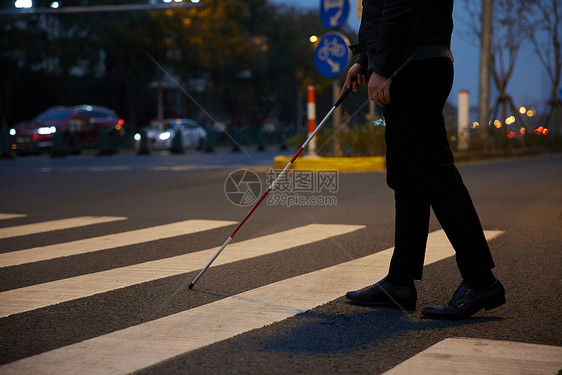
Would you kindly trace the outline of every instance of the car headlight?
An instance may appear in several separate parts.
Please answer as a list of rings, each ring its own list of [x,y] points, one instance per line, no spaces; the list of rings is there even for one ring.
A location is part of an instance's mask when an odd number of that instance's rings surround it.
[[[134,136],[134,140],[136,141],[140,141],[141,140],[141,136],[140,133],[136,133]]]
[[[169,139],[171,136],[170,132],[164,132],[159,135],[159,139],[163,141]]]
[[[37,131],[38,134],[43,135],[48,135],[52,134],[56,132],[56,127],[54,126],[50,126],[52,127],[40,127]]]
[[[15,136],[16,134],[16,129],[12,128],[11,130],[10,128],[10,134],[11,136]]]

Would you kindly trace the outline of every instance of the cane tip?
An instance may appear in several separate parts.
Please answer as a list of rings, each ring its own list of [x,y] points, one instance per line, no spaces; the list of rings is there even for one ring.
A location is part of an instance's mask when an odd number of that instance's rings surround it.
[[[191,289],[193,288],[194,284],[195,283],[190,283],[188,287],[188,289],[192,290]]]

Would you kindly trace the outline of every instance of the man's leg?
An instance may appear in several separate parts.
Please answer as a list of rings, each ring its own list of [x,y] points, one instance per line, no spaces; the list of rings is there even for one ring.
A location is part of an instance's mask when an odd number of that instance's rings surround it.
[[[410,194],[399,191],[395,191],[395,246],[389,269],[388,278],[389,282],[395,285],[408,285],[412,283],[414,279],[421,280],[429,227],[430,211],[430,204],[422,197],[414,197]]]
[[[413,186],[395,139],[387,123],[387,130],[385,135],[387,147],[386,159],[387,169],[387,181],[390,187],[395,190],[395,245],[387,279],[391,284],[399,286],[413,284],[414,279],[421,279],[428,233],[430,216],[430,205],[428,200]]]
[[[439,221],[456,251],[456,257],[462,276],[479,285],[488,283],[494,264],[477,215],[467,190],[454,164],[453,156],[449,146],[442,111],[452,83],[452,63],[445,58],[413,61],[394,79],[391,88],[391,104],[385,108],[385,117],[387,121],[387,132],[391,133],[394,148],[401,158],[394,156],[393,160],[403,160],[401,167],[409,176],[412,184],[418,192],[412,199],[422,199],[420,196],[430,203]],[[398,191],[403,184],[403,178],[392,178],[389,168],[389,186]]]

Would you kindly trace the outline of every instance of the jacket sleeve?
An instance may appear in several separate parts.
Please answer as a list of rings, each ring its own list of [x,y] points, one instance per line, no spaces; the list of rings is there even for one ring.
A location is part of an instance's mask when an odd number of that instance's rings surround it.
[[[362,53],[363,54],[358,54],[357,59],[356,57],[355,63],[356,63],[360,64],[363,68],[363,69],[367,70],[368,66],[368,58],[366,54]]]
[[[369,68],[376,73],[387,78],[392,77],[402,62],[401,60],[407,47],[411,21],[413,17],[413,10],[412,1],[418,0],[385,0],[382,13],[379,39],[374,56],[369,63]]]

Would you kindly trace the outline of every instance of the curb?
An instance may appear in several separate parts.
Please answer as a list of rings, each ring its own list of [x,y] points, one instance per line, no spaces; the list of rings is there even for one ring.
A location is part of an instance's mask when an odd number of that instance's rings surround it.
[[[385,157],[381,156],[369,157],[329,157],[307,156],[303,156],[294,161],[291,169],[298,170],[337,170],[343,172],[360,172],[381,171],[385,171]],[[292,158],[291,156],[276,156],[274,159],[274,169],[282,169],[289,163]]]

